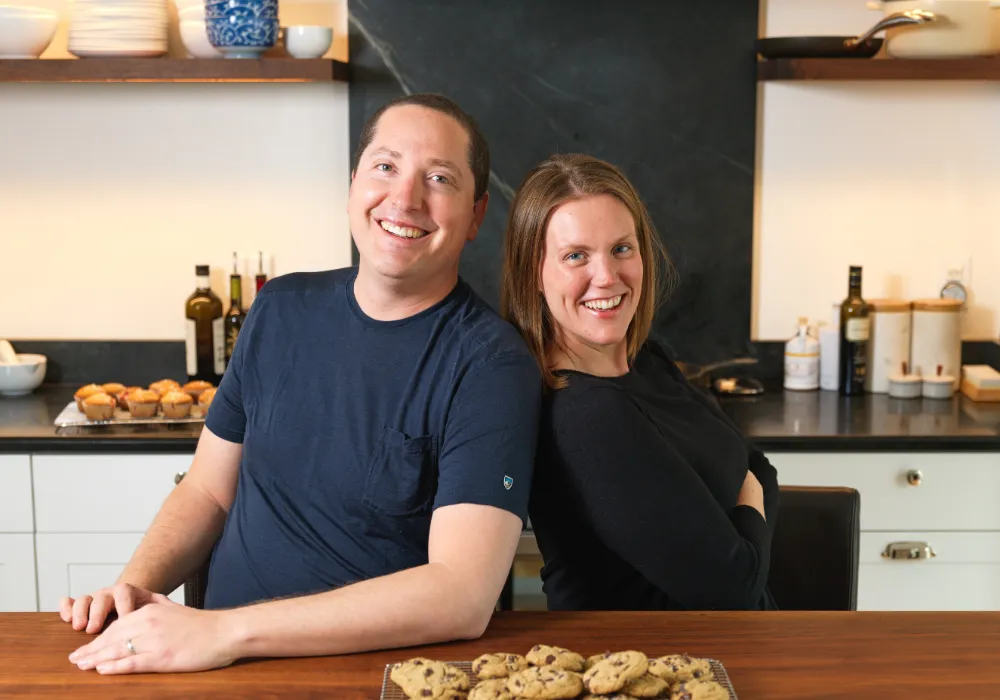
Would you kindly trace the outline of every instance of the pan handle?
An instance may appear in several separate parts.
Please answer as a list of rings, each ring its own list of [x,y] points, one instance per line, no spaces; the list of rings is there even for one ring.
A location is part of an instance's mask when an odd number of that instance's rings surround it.
[[[898,26],[915,25],[933,22],[938,18],[935,13],[922,10],[908,10],[903,12],[899,12],[888,15],[862,35],[845,41],[846,47],[853,47],[866,41],[880,31]]]

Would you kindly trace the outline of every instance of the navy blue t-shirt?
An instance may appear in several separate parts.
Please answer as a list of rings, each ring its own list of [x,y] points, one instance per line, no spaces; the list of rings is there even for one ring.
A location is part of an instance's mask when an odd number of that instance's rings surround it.
[[[427,563],[430,520],[435,508],[460,503],[492,505],[525,519],[537,436],[542,386],[537,366],[518,334],[461,280],[442,302],[404,320],[384,322],[371,319],[358,306],[353,291],[356,268],[314,273],[295,273],[271,280],[255,299],[206,421],[206,428],[224,440],[244,444],[236,496],[211,562],[206,608],[232,607],[266,599],[319,592]]]

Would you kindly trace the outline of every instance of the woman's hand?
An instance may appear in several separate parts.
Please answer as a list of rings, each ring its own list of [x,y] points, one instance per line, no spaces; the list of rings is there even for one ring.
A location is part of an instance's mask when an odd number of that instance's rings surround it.
[[[748,471],[738,495],[737,501],[737,505],[744,505],[749,506],[755,509],[766,519],[764,511],[764,495],[763,488],[758,480],[752,472]]]

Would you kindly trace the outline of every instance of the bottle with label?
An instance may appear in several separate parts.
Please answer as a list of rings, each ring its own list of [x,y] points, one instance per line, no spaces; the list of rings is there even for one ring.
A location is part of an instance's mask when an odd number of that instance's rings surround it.
[[[196,270],[197,282],[196,289],[188,298],[185,305],[186,327],[186,358],[188,381],[203,380],[218,384],[225,369],[225,340],[223,322],[223,308],[222,301],[210,288],[208,265],[197,265]]]
[[[849,292],[847,297],[840,305],[840,322],[839,375],[840,393],[849,396],[864,394],[867,369],[867,347],[870,335],[869,307],[862,296],[862,267],[851,265],[849,277]]]
[[[263,260],[263,255],[262,251],[259,251],[258,268],[258,272],[255,279],[255,293],[260,291],[261,289],[267,281],[267,276],[264,271]]]
[[[234,351],[239,332],[244,322],[246,315],[242,307],[242,293],[241,276],[238,270],[237,254],[233,252],[233,271],[230,277],[230,284],[231,304],[226,314],[224,322],[225,332],[225,363],[227,367]]]
[[[820,386],[821,390],[837,391],[839,387],[840,302],[833,302],[831,320],[830,324],[821,324],[818,331],[820,347]]]
[[[785,363],[784,388],[792,390],[808,391],[818,389],[820,382],[820,342],[809,334],[808,318],[800,317],[798,321],[798,333],[785,344]]]

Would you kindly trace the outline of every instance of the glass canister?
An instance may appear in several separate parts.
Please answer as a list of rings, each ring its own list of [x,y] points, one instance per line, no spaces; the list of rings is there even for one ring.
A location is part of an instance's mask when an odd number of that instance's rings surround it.
[[[949,375],[957,379],[961,374],[961,317],[962,301],[955,299],[945,298],[917,299],[912,304],[911,371],[922,376]]]
[[[889,376],[901,373],[904,362],[909,364],[911,341],[911,304],[907,301],[896,299],[875,299],[867,301],[870,307],[871,335],[867,350],[867,360],[866,391],[870,393],[887,393],[889,389]]]

